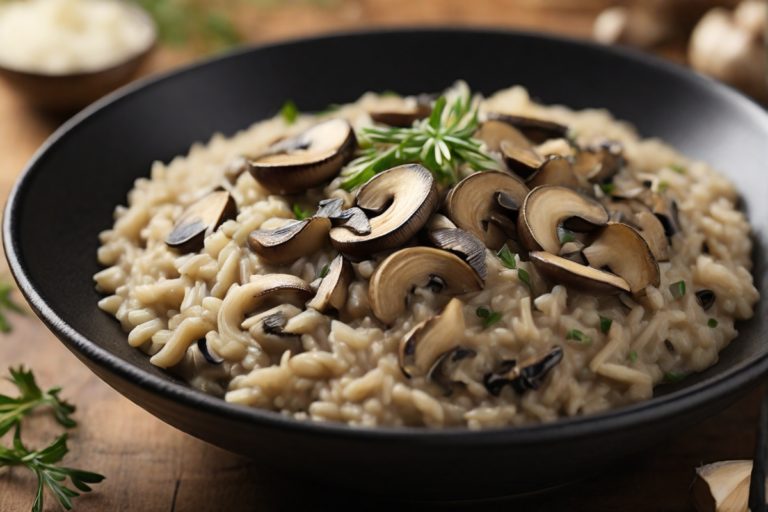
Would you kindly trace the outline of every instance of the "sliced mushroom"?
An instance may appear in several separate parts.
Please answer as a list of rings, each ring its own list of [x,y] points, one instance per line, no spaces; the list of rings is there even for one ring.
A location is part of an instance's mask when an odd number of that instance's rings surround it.
[[[377,175],[361,187],[357,195],[356,205],[364,211],[375,213],[370,219],[370,234],[358,235],[351,230],[340,227],[333,228],[330,233],[332,243],[339,252],[354,257],[367,257],[374,253],[401,246],[424,226],[438,205],[438,195],[434,179],[430,171],[418,164],[409,164],[392,168]]]
[[[300,336],[296,333],[286,331],[285,327],[289,319],[299,314],[301,310],[295,305],[288,303],[286,304],[279,304],[268,310],[257,313],[245,319],[241,324],[241,328],[248,331],[261,348],[273,358],[278,358],[287,350],[291,350],[294,354],[303,351]]]
[[[263,154],[251,160],[249,171],[262,186],[273,193],[287,194],[302,192],[326,182],[335,177],[341,168],[353,155],[356,144],[353,128],[346,120],[332,119],[318,124],[295,136],[275,143]]]
[[[449,396],[457,385],[462,385],[465,383],[455,379],[455,375],[462,361],[475,357],[478,354],[474,350],[459,346],[441,356],[428,374],[429,379],[442,389],[444,395]]]
[[[216,191],[211,193],[189,206],[182,214],[176,222],[173,229],[164,240],[166,244],[184,253],[195,252],[202,249],[205,237],[212,233],[226,220],[236,217],[237,213],[237,205],[228,191]]]
[[[401,340],[398,352],[401,370],[408,377],[426,376],[430,373],[440,360],[441,356],[456,349],[462,342],[465,329],[465,322],[463,312],[463,304],[461,300],[453,297],[440,314],[418,324]]]
[[[246,315],[265,310],[278,305],[291,304],[298,307],[304,305],[311,297],[313,292],[305,281],[293,275],[287,274],[269,274],[253,277],[251,282],[239,286],[235,285],[229,289],[218,312],[217,323],[221,338],[240,345],[252,345],[254,341],[248,332],[243,331],[241,326]],[[259,358],[259,364],[267,362]]]
[[[214,353],[208,346],[206,338],[199,338],[196,343],[198,349],[207,363],[214,365],[219,365],[223,363],[224,359]]]
[[[314,216],[319,217],[334,218],[339,216],[343,210],[343,205],[344,201],[340,198],[327,198],[329,199],[324,199],[318,202],[318,206]]]
[[[658,264],[646,242],[636,230],[627,224],[611,222],[602,228],[594,241],[586,248],[582,252],[591,266],[598,269],[607,268],[622,278],[629,284],[631,292],[635,294],[639,293],[649,285],[658,286],[660,281],[660,274]]]
[[[519,364],[514,360],[503,361],[497,371],[484,375],[484,384],[489,393],[498,397],[503,387],[507,385],[511,386],[518,394],[522,394],[529,390],[539,389],[547,375],[563,359],[563,349],[555,346],[551,351],[541,358]]]
[[[456,254],[469,264],[478,274],[483,281],[487,278],[487,272],[485,247],[482,242],[469,232],[457,228],[455,229],[442,229],[432,230],[428,232],[428,238],[437,248],[448,251]]]
[[[574,170],[576,174],[589,181],[595,183],[602,183],[607,181],[620,171],[625,163],[622,146],[618,142],[612,141],[607,141],[600,144],[579,151],[575,157],[574,166]]]
[[[367,235],[371,233],[371,226],[368,218],[363,210],[358,207],[353,207],[342,211],[337,215],[331,218],[332,222],[335,227],[341,227],[349,230],[356,235]]]
[[[452,188],[445,201],[446,212],[451,220],[459,227],[483,241],[486,246],[494,250],[500,248],[508,238],[508,233],[500,225],[506,218],[511,227],[514,228],[514,219],[529,190],[520,180],[508,174],[495,171],[490,171],[473,174],[465,178]]]
[[[494,113],[489,113],[488,117],[489,119],[503,122],[512,126],[521,132],[527,139],[536,144],[540,144],[550,139],[565,138],[568,134],[568,127],[552,121],[508,114]]]
[[[539,186],[548,185],[557,185],[575,189],[579,187],[580,184],[573,170],[573,166],[568,158],[560,156],[553,156],[545,160],[540,166],[526,181],[526,185],[532,189]]]
[[[495,152],[501,152],[501,144],[504,140],[516,146],[523,147],[531,147],[530,141],[516,128],[506,123],[496,120],[489,120],[484,122],[475,134],[475,138],[479,139],[485,143],[487,150]]]
[[[697,512],[745,512],[749,510],[750,485],[753,461],[749,460],[729,460],[709,464],[696,469],[696,477],[691,489],[694,506]],[[768,486],[768,478],[764,484]]]
[[[526,197],[518,219],[518,233],[523,246],[532,251],[542,249],[555,255],[559,252],[561,245],[557,230],[561,224],[570,219],[581,219],[580,224],[570,223],[569,228],[580,231],[586,227],[592,228],[606,224],[610,218],[606,209],[599,203],[568,188],[557,186],[541,186],[531,191]]]
[[[429,101],[419,101],[419,99],[394,97],[385,97],[380,99],[375,108],[370,110],[369,113],[373,121],[395,127],[409,127],[416,121],[428,117],[432,110]]]
[[[332,308],[337,310],[341,310],[347,302],[348,287],[354,277],[354,273],[350,262],[339,254],[328,266],[328,271],[321,281],[318,289],[313,299],[308,302],[307,306],[315,309],[321,312],[325,312]]]
[[[285,264],[290,263],[303,256],[314,253],[322,247],[331,228],[331,222],[328,218],[318,217],[313,217],[300,221],[294,220],[279,228],[271,230],[256,230],[251,233],[248,238],[249,247],[264,260],[271,264]]]
[[[527,179],[533,176],[545,162],[546,158],[537,152],[534,147],[527,143],[527,145],[522,145],[505,140],[500,142],[500,148],[502,156],[508,168],[522,178]]]
[[[653,193],[650,197],[650,206],[652,211],[663,225],[666,236],[670,237],[680,230],[677,203],[673,200],[669,199],[658,193]]]
[[[481,290],[483,286],[483,282],[473,268],[454,254],[439,249],[424,247],[412,247],[397,251],[386,258],[376,269],[369,281],[369,301],[373,314],[382,322],[389,325],[405,312],[409,293],[416,287],[428,286],[433,282],[438,291],[451,295],[458,295]]]
[[[635,199],[616,199],[606,204],[611,216],[612,220],[628,224],[637,230],[647,243],[657,261],[668,261],[669,257],[669,243],[665,235],[665,231],[662,223],[642,201]]]
[[[626,292],[630,292],[630,287],[626,280],[614,274],[593,268],[544,251],[529,252],[529,257],[539,273],[551,281],[575,288],[587,293],[608,295]]]

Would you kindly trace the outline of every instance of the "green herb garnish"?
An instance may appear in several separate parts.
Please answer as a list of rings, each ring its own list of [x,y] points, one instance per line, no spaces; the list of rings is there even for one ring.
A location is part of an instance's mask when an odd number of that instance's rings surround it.
[[[686,174],[687,170],[686,167],[683,166],[679,164],[670,164],[668,167],[674,172],[678,173],[679,174]]]
[[[660,194],[661,193],[667,190],[669,186],[669,183],[665,181],[660,181],[657,186],[657,190]]]
[[[601,183],[599,186],[603,193],[610,196],[614,191],[615,189],[615,184],[611,183]]]
[[[312,216],[312,212],[303,208],[300,204],[294,203],[292,206],[292,211],[294,215],[297,220],[304,220]]]
[[[293,124],[297,119],[299,115],[299,111],[297,105],[291,100],[287,100],[283,105],[280,110],[280,114],[285,123],[289,125]]]
[[[27,448],[21,441],[21,426],[16,424],[12,447],[0,446],[0,467],[9,466],[22,466],[27,468],[37,476],[38,484],[34,502],[32,508],[32,512],[43,512],[43,494],[45,486],[56,497],[61,506],[67,510],[72,510],[72,498],[81,495],[64,484],[67,477],[80,492],[88,492],[92,490],[88,484],[100,483],[105,477],[99,474],[72,468],[54,465],[68,453],[67,440],[67,434],[60,435],[52,444],[43,449],[35,451]]]
[[[5,314],[8,311],[14,312],[23,315],[26,313],[23,308],[12,299],[13,285],[7,282],[0,282],[0,332],[7,333],[11,331],[12,327]]]
[[[378,173],[395,166],[410,163],[420,163],[432,172],[441,183],[452,184],[459,180],[458,167],[465,162],[472,170],[479,171],[498,168],[498,163],[482,149],[482,143],[472,137],[478,127],[478,102],[472,99],[468,90],[449,103],[444,95],[438,98],[433,107],[431,115],[409,127],[391,127],[387,128],[371,127],[364,128],[357,134],[361,147],[365,148],[360,156],[351,162],[343,174],[345,178],[341,186],[346,190],[351,190],[365,183]]]
[[[569,242],[576,240],[575,235],[573,232],[562,226],[557,226],[557,232],[558,238],[561,244],[565,244]]]
[[[718,321],[714,318],[710,318],[707,323],[708,327],[712,328],[716,328],[718,325]]]
[[[608,333],[612,324],[612,319],[606,317],[600,316],[600,329],[602,333]]]
[[[516,264],[515,255],[505,244],[497,253],[497,255],[501,261],[504,266],[510,269],[516,269]]]
[[[525,269],[522,268],[518,268],[517,271],[518,275],[518,279],[525,284],[526,284],[529,289],[529,291],[532,291],[532,285],[530,281],[530,277],[528,273]]]
[[[584,345],[590,345],[592,342],[592,338],[581,331],[577,329],[572,329],[567,332],[566,337],[567,340],[572,340]]]
[[[321,278],[321,279],[326,277],[329,271],[329,264],[325,264],[320,270],[318,274],[318,277]]]
[[[669,289],[671,293],[674,298],[680,298],[685,295],[686,291],[686,284],[684,280],[682,280],[669,285]]]
[[[476,310],[476,315],[482,319],[483,324],[484,328],[487,328],[501,320],[502,316],[499,312],[495,312],[489,308],[483,307],[478,307]]]
[[[17,369],[9,368],[10,376],[8,380],[14,384],[20,392],[19,396],[15,397],[0,394],[0,437],[8,432],[13,426],[18,424],[24,416],[34,409],[43,406],[50,406],[57,421],[63,426],[69,428],[74,427],[77,423],[69,416],[75,411],[75,407],[59,398],[61,388],[55,387],[43,392],[36,383],[33,373],[24,369],[22,366]]]
[[[402,96],[397,92],[392,90],[391,90],[385,90],[378,94],[382,97],[394,97],[398,98]]]
[[[668,372],[664,373],[664,382],[669,383],[674,383],[682,381],[688,375],[684,373],[678,372],[671,371],[673,372]]]
[[[634,363],[638,360],[638,356],[637,352],[633,350],[634,351],[630,351],[628,355],[628,358],[630,362]]]

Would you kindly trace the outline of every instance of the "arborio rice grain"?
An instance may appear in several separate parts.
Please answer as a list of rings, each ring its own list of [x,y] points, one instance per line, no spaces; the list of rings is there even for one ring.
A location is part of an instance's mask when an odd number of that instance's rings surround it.
[[[234,403],[274,410],[301,419],[342,422],[360,426],[390,425],[487,427],[551,421],[559,417],[591,413],[652,397],[653,386],[665,379],[703,370],[717,361],[719,351],[738,335],[733,321],[750,317],[758,295],[751,278],[749,224],[735,205],[738,196],[730,183],[702,162],[690,161],[657,139],[639,139],[631,127],[602,110],[571,111],[564,107],[533,104],[524,88],[515,87],[499,92],[482,102],[481,111],[505,112],[557,121],[570,127],[580,141],[606,137],[622,143],[629,166],[621,172],[631,179],[649,174],[667,184],[667,193],[677,201],[682,232],[671,238],[672,260],[660,264],[661,286],[649,288],[643,299],[589,296],[557,284],[549,289],[529,262],[516,261],[530,275],[533,292],[514,269],[505,268],[492,251],[485,251],[489,274],[483,291],[464,297],[465,335],[478,356],[463,361],[457,371],[465,384],[447,397],[441,388],[421,377],[406,378],[398,365],[397,343],[414,325],[439,313],[449,298],[421,288],[413,294],[409,311],[387,331],[369,314],[367,282],[382,257],[354,264],[355,276],[344,311],[335,319],[312,310],[296,310],[288,327],[300,334],[301,348],[270,356],[263,352],[246,328],[217,325],[220,311],[253,275],[277,272],[295,274],[310,283],[335,255],[330,247],[280,267],[264,265],[245,242],[250,231],[293,216],[289,201],[279,196],[271,196],[246,172],[230,185],[223,172],[238,155],[256,154],[279,136],[295,134],[317,122],[318,117],[302,116],[291,126],[278,117],[259,123],[229,139],[216,134],[207,145],[194,144],[188,155],[152,165],[150,178],[139,178],[128,195],[128,206],[116,207],[114,227],[101,233],[98,261],[106,268],[94,276],[98,289],[106,295],[98,305],[117,319],[128,333],[128,343],[148,353],[152,363],[183,375],[193,386]],[[240,213],[206,238],[202,252],[180,255],[163,242],[184,208],[218,186],[230,190]],[[482,377],[501,359],[523,360],[544,353],[555,345],[564,348],[564,357],[541,388],[518,396],[509,386],[496,398],[483,387]],[[346,118],[356,128],[372,124],[367,113],[381,98],[368,93],[357,102],[326,116]],[[718,299],[707,312],[697,304],[693,290],[713,289]],[[499,321],[486,329],[476,314],[477,307],[488,307],[502,315]],[[325,197],[339,197],[352,204],[353,195],[340,189],[338,178],[324,190]],[[208,348],[224,360],[212,365],[201,353],[197,340],[205,338]],[[561,140],[545,142],[547,152],[568,154],[568,144]],[[674,297],[668,286],[684,279],[689,293]],[[601,316],[614,320],[606,333],[601,332]],[[575,328],[590,342],[566,338]],[[686,173],[677,172],[672,163],[685,166]]]

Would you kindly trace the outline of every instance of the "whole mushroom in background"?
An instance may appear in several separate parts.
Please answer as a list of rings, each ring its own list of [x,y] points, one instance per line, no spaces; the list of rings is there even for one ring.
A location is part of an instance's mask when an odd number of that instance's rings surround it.
[[[593,39],[605,44],[619,44],[644,49],[649,49],[672,40],[690,37],[688,44],[688,61],[692,68],[738,88],[760,101],[768,101],[768,83],[766,79],[766,29],[768,17],[768,4],[762,0],[744,0],[740,3],[729,0],[696,0],[690,1],[672,0],[652,0],[645,2],[632,2],[608,8],[599,14],[593,26]]]

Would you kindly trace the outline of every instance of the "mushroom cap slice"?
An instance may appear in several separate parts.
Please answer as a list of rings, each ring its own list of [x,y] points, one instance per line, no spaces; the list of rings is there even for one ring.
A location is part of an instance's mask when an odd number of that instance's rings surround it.
[[[613,141],[606,141],[602,143],[579,151],[575,156],[574,169],[576,173],[583,178],[595,183],[600,183],[605,182],[614,176],[624,166],[625,162],[623,154],[623,149],[620,143]]]
[[[456,298],[452,298],[439,315],[420,323],[404,336],[399,345],[398,355],[401,369],[407,377],[415,377],[429,375],[434,367],[440,362],[441,356],[456,349],[463,340],[465,329],[465,324],[462,301]]]
[[[418,164],[408,164],[392,168],[375,176],[360,188],[355,202],[361,210],[378,213],[369,219],[370,233],[363,235],[342,227],[336,227],[331,230],[330,235],[333,246],[343,254],[355,257],[366,257],[374,253],[401,246],[418,232],[427,222],[437,206],[438,195],[434,179],[430,171]]]
[[[386,97],[380,99],[376,107],[369,111],[369,115],[373,121],[390,126],[399,127],[409,127],[416,121],[428,117],[432,110],[429,102],[396,97]]]
[[[331,309],[341,310],[346,303],[348,294],[348,287],[354,277],[354,273],[350,262],[341,255],[339,255],[328,265],[328,271],[322,279],[315,295],[306,305],[321,312],[325,312]]]
[[[320,123],[293,137],[276,142],[263,154],[251,160],[249,170],[255,179],[265,188],[272,193],[287,194],[301,192],[319,185],[335,177],[341,168],[353,155],[356,144],[354,132],[351,126],[346,120],[332,119]]]
[[[666,237],[663,224],[642,201],[635,199],[615,199],[606,204],[613,220],[628,224],[636,229],[647,243],[657,261],[669,261],[669,243]]]
[[[506,123],[496,120],[488,120],[483,123],[474,135],[474,137],[484,142],[488,150],[495,152],[501,152],[501,142],[507,141],[518,147],[531,147],[530,141],[516,128]]]
[[[556,228],[568,219],[577,218],[584,222],[589,226],[598,226],[605,225],[609,219],[609,214],[603,205],[566,187],[548,185],[535,188],[526,197],[518,219],[518,232],[520,240],[525,248],[532,251],[542,250],[555,254],[559,252],[561,245]]]
[[[285,264],[293,262],[303,256],[314,253],[322,247],[332,226],[330,219],[322,217],[315,217],[299,221],[292,221],[279,228],[271,230],[255,230],[248,237],[248,246],[264,260],[271,264]]]
[[[442,292],[452,295],[458,295],[481,290],[483,286],[483,282],[475,271],[459,257],[447,251],[426,247],[412,247],[399,250],[391,254],[377,267],[369,281],[369,301],[373,314],[382,322],[389,325],[405,312],[408,295],[414,287],[425,286],[437,278],[443,287]]]
[[[602,295],[616,294],[624,292],[630,292],[630,285],[622,278],[611,273],[596,269],[544,251],[529,252],[529,257],[539,273],[551,281],[575,288],[587,293]]]
[[[539,119],[516,115],[497,113],[489,113],[488,118],[506,123],[520,131],[527,139],[536,144],[540,144],[550,139],[565,138],[568,134],[568,127],[553,121]]]
[[[660,280],[660,274],[658,264],[648,245],[638,231],[626,224],[611,222],[602,228],[594,241],[582,251],[590,266],[597,268],[608,268],[627,282],[633,294],[637,294],[650,285],[658,287]]]
[[[498,371],[486,374],[483,381],[486,388],[493,396],[498,396],[505,385],[510,385],[518,394],[522,394],[529,390],[534,390],[539,388],[550,371],[559,364],[563,357],[563,348],[556,346],[541,358],[531,360],[518,364],[516,360],[503,361]]]
[[[213,232],[226,220],[236,217],[237,213],[236,203],[228,191],[215,191],[208,194],[188,207],[177,220],[172,230],[165,239],[166,244],[184,253],[199,251],[203,246],[205,237]]]
[[[241,326],[246,315],[260,309],[264,310],[282,304],[292,304],[298,307],[304,304],[312,295],[312,291],[308,284],[300,278],[289,274],[269,274],[254,277],[252,281],[243,285],[233,285],[228,291],[224,298],[218,313],[217,322],[219,333],[223,339],[232,340],[244,344],[254,343],[249,333],[243,331]]]
[[[509,207],[514,203],[521,207],[529,191],[528,187],[517,178],[509,174],[496,171],[487,171],[473,174],[465,178],[453,187],[446,198],[445,207],[448,217],[460,228],[470,233],[481,240],[488,248],[497,249],[503,245],[507,238],[507,234],[492,220],[494,213],[506,216],[510,213]],[[503,208],[499,200],[499,193],[503,193]]]
[[[526,185],[532,189],[539,186],[548,185],[557,185],[575,189],[579,187],[580,184],[573,170],[573,166],[568,158],[560,156],[554,156],[547,159],[526,181]]]
[[[544,156],[540,155],[530,143],[523,145],[517,144],[507,140],[503,140],[500,144],[500,148],[502,156],[508,168],[515,173],[524,179],[528,179],[536,173],[546,160]]]
[[[480,240],[468,232],[457,228],[453,229],[440,229],[430,230],[428,234],[428,238],[437,248],[455,253],[468,263],[478,274],[480,278],[484,281],[487,276],[486,254],[485,247]]]

